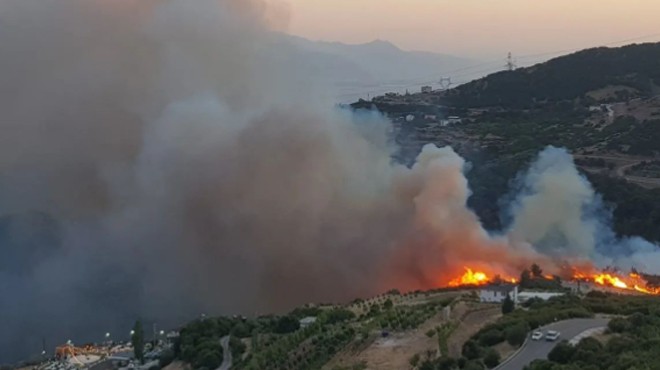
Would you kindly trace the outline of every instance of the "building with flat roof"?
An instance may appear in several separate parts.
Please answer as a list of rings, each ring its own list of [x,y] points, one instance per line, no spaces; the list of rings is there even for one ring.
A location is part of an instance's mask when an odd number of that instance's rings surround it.
[[[496,285],[494,284],[482,287],[479,292],[479,298],[480,302],[489,303],[502,303],[505,299],[507,295],[516,303],[518,292],[518,288],[516,285],[506,284],[500,284]]]

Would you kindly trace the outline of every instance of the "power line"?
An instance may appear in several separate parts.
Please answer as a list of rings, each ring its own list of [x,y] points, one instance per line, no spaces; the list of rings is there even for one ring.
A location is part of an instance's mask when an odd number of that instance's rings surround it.
[[[408,83],[380,83],[376,85],[383,88],[400,89],[429,84],[434,84],[438,83],[442,89],[443,83],[442,77],[439,83],[438,81],[429,79],[440,74],[448,77],[451,85],[460,85],[462,82],[455,82],[461,77],[486,73],[492,73],[501,70],[501,60],[491,60],[447,71],[443,71],[437,74],[424,76],[408,80]],[[582,48],[564,49],[540,53],[517,56],[515,60],[520,60],[576,52],[587,48]],[[631,38],[614,41],[603,44],[601,46],[609,46],[647,39],[654,37],[660,37],[660,32]],[[507,53],[506,70],[514,70],[517,66],[511,53]],[[379,93],[379,90],[374,90],[367,92],[346,93],[336,96],[339,98],[349,96],[354,96]],[[484,66],[492,66],[490,67],[474,71],[475,68],[483,67]],[[457,74],[457,72],[466,72],[462,73]]]

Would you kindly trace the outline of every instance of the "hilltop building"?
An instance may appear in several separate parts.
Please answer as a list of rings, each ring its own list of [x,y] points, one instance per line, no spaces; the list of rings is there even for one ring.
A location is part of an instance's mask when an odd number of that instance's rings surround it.
[[[480,302],[489,303],[502,303],[505,299],[507,295],[515,302],[516,302],[518,294],[518,286],[506,284],[500,285],[489,285],[484,287],[480,289],[479,294],[479,298]]]

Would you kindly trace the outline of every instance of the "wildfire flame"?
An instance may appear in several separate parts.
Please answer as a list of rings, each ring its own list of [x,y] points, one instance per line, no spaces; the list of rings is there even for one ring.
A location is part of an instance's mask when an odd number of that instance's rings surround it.
[[[449,287],[472,286],[477,286],[486,285],[497,281],[504,282],[515,283],[518,281],[514,278],[503,278],[499,275],[495,277],[491,278],[488,274],[482,271],[476,271],[468,267],[465,267],[465,273],[462,275],[453,279],[447,284]]]
[[[649,287],[645,279],[637,273],[631,273],[627,275],[623,275],[610,272],[600,272],[588,274],[579,272],[575,272],[572,279],[576,280],[592,282],[599,285],[623,290],[639,292],[645,294],[660,295],[660,288],[656,287]]]
[[[624,289],[628,289],[628,285],[624,282],[618,277],[610,274],[602,274],[594,276],[594,280],[595,282],[601,285],[609,285],[618,288]]]
[[[581,281],[588,282],[602,286],[630,292],[636,292],[653,295],[660,295],[660,287],[653,287],[649,285],[644,277],[634,272],[627,275],[609,271],[596,271],[586,267],[584,272],[573,268],[572,275],[564,276],[570,278],[575,281]],[[482,286],[494,283],[517,283],[517,279],[513,278],[502,278],[501,275],[492,274],[475,268],[464,267],[464,273],[450,280],[446,285],[447,287],[476,286]],[[543,275],[543,278],[550,280],[555,279],[555,275]]]
[[[447,285],[451,287],[456,287],[464,285],[483,285],[489,283],[490,280],[486,274],[486,273],[479,271],[475,272],[471,269],[466,267],[465,269],[466,271],[463,275],[452,280]]]

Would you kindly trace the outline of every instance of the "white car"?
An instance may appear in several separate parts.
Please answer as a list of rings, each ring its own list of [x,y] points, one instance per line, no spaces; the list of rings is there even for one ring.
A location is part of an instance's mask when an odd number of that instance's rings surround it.
[[[543,337],[543,332],[539,331],[534,331],[532,334],[531,339],[537,341],[542,339]]]
[[[546,340],[549,341],[555,341],[559,338],[560,334],[558,331],[548,331],[546,335]]]

